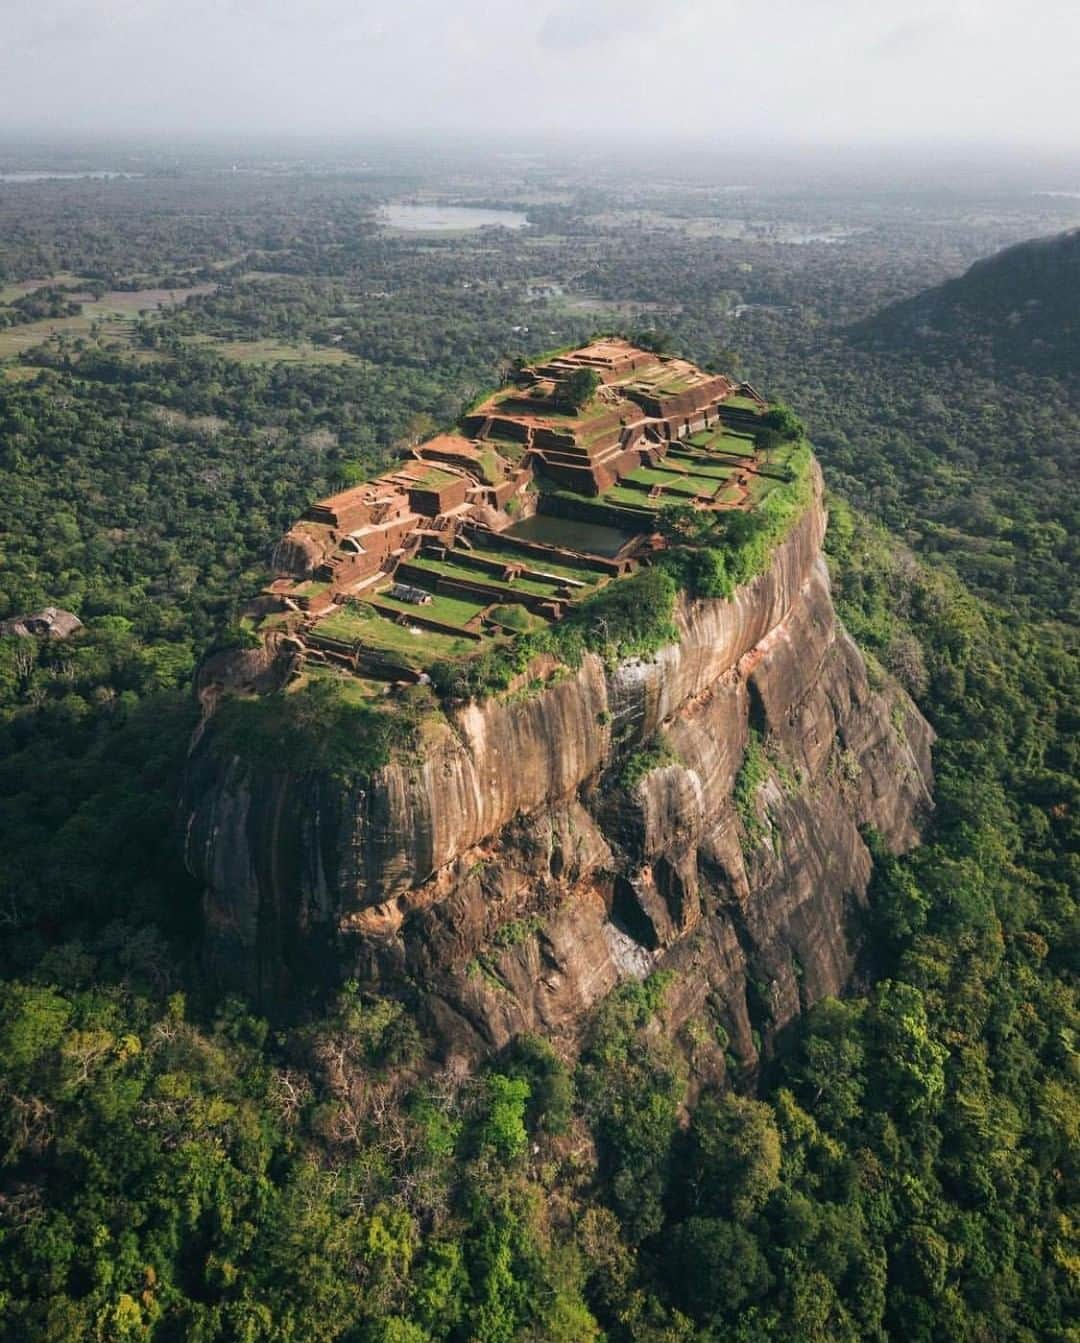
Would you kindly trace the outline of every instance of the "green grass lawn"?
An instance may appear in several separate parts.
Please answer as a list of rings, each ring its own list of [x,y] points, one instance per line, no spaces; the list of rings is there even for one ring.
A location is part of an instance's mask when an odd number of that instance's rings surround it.
[[[704,456],[692,457],[688,456],[680,461],[680,465],[687,467],[687,474],[711,479],[715,481],[726,481],[732,477],[736,469],[731,465],[718,462]],[[669,454],[669,461],[673,455]]]
[[[715,493],[718,485],[717,479],[704,476],[670,473],[662,483],[666,492],[692,497],[699,495],[706,495],[710,497]]]
[[[651,500],[642,491],[615,484],[602,494],[601,499],[605,503],[636,510],[640,513],[648,514],[656,511],[658,507],[664,506],[665,500]],[[635,519],[634,525],[639,525]]]
[[[442,623],[462,628],[482,613],[490,603],[433,593],[431,603],[420,606],[396,600],[384,592],[372,594],[372,604],[410,616],[435,620]]]
[[[522,575],[511,582],[505,581],[496,573],[449,561],[442,561],[419,557],[409,561],[410,565],[438,575],[469,581],[485,582],[511,595],[515,590],[524,591],[543,596],[553,596],[560,586],[556,580],[546,581]]]
[[[664,485],[683,474],[677,471],[648,467],[640,467],[622,478],[626,481],[649,485]]]
[[[318,622],[314,632],[350,645],[358,642],[368,649],[396,656],[409,666],[421,669],[437,658],[451,658],[475,652],[478,646],[477,641],[430,630],[413,630],[377,613],[370,607],[344,607]]]
[[[482,441],[486,444],[491,444],[494,451],[507,460],[515,464],[520,461],[525,452],[525,444],[518,440],[504,438],[494,434],[490,434]],[[495,483],[491,480],[486,483]]]
[[[493,449],[482,450],[477,465],[480,477],[487,485],[495,485],[503,478],[498,456]]]
[[[419,488],[435,490],[456,482],[460,477],[439,467],[431,467],[416,479],[416,484]]]
[[[748,501],[752,508],[761,502],[779,482],[762,476],[751,476],[748,483]]]
[[[724,427],[701,430],[680,442],[685,445],[713,453],[723,452],[733,456],[753,457],[756,451],[754,440],[750,435],[740,434]]]
[[[515,632],[531,632],[541,628],[550,622],[546,621],[539,615],[530,612],[520,605],[509,604],[493,607],[489,614],[492,620],[504,627]]]
[[[709,446],[710,451],[751,458],[755,456],[756,450],[754,439],[748,435],[744,435],[727,432],[723,432],[715,437]]]
[[[601,575],[595,571],[531,555],[507,546],[502,546],[496,541],[489,542],[486,538],[475,542],[477,552],[485,557],[504,561],[509,564],[523,564],[531,569],[578,580],[592,587],[600,581]]]

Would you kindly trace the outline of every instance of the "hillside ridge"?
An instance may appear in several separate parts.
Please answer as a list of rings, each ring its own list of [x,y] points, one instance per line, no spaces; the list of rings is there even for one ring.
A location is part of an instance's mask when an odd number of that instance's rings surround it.
[[[975,262],[964,274],[888,307],[852,328],[849,334],[856,343],[889,348],[903,346],[926,358],[955,360],[980,368],[1075,377],[1080,357],[1080,228],[1015,244]]]

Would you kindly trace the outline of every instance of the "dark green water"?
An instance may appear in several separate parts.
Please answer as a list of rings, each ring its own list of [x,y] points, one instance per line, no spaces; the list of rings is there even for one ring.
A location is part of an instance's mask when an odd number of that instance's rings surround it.
[[[551,516],[538,515],[514,524],[505,534],[522,540],[564,547],[585,554],[590,554],[605,558],[613,557],[631,540],[633,534],[606,525]]]

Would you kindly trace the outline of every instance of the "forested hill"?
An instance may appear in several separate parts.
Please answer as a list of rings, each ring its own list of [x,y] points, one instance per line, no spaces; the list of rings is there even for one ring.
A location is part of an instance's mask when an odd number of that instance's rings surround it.
[[[985,369],[991,364],[997,373],[1016,371],[1052,375],[1080,382],[1080,228],[1060,234],[1019,243],[973,264],[965,274],[889,307],[852,329],[855,343],[888,348],[905,347],[934,359],[957,360]]]

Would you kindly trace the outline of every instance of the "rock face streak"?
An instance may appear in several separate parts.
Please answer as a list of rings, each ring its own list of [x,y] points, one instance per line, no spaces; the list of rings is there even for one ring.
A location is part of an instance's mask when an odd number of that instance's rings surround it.
[[[769,570],[727,600],[684,602],[676,613],[681,639],[651,660],[607,669],[591,654],[578,671],[524,700],[470,705],[437,732],[414,761],[391,764],[361,786],[347,788],[327,777],[259,773],[208,748],[213,722],[191,755],[183,804],[187,863],[205,883],[208,954],[220,977],[271,1005],[303,984],[352,978],[413,1000],[448,1050],[471,1055],[497,1048],[521,1030],[538,1030],[571,1046],[586,1011],[619,982],[661,968],[678,972],[667,995],[668,1026],[674,1031],[705,1019],[724,1025],[728,1051],[749,1067],[802,1008],[843,988],[854,968],[850,913],[865,902],[872,861],[859,829],[870,824],[897,851],[915,843],[930,800],[932,730],[892,683],[872,689],[863,659],[834,616],[821,548],[825,522],[818,481],[815,504],[776,552]],[[619,781],[628,757],[660,732],[671,760],[628,788]],[[733,791],[754,730],[760,785],[736,807]],[[724,1048],[706,1042],[697,1062],[722,1073]]]

